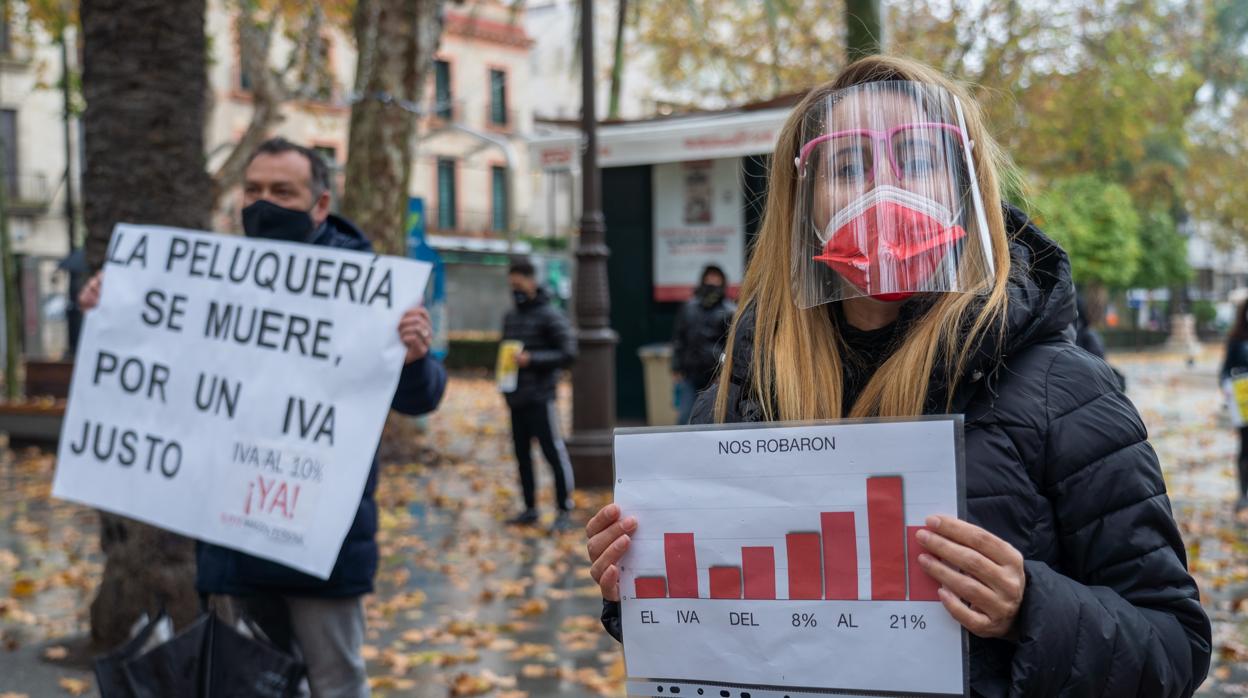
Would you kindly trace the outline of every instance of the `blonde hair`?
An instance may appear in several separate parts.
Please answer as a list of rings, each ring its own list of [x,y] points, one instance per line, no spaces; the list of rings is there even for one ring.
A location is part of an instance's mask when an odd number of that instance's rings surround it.
[[[832,81],[813,89],[792,113],[781,131],[772,162],[764,217],[742,285],[740,308],[752,308],[755,325],[748,389],[758,400],[765,421],[884,416],[915,416],[923,413],[934,369],[943,360],[948,393],[947,410],[970,357],[986,333],[1003,329],[1007,300],[1010,259],[997,175],[1008,162],[985,128],[977,105],[961,84],[918,62],[895,57],[871,56],[851,64]],[[823,306],[799,310],[792,287],[791,250],[797,174],[791,165],[799,150],[803,120],[810,109],[839,89],[878,81],[908,81],[940,86],[960,101],[969,138],[973,141],[972,158],[986,218],[994,271],[974,293],[939,293],[931,307],[908,327],[902,342],[870,379],[848,411],[844,409],[840,341],[830,315]],[[742,330],[740,312],[732,322],[713,415],[722,423],[727,413],[736,337]],[[967,235],[973,245],[980,236]]]

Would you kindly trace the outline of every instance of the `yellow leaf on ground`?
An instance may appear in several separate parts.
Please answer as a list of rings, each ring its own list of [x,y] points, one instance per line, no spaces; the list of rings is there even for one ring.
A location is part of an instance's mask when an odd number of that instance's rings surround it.
[[[535,616],[543,614],[547,612],[550,604],[544,599],[536,598],[528,601],[523,604],[517,609],[519,614],[523,616]]]
[[[22,598],[32,596],[36,590],[36,586],[34,581],[28,578],[24,578],[18,580],[13,583],[10,593],[14,598]]]
[[[479,695],[490,692],[494,687],[491,681],[465,673],[462,673],[453,678],[450,690],[451,696],[470,696]]]
[[[45,659],[56,661],[64,660],[68,655],[68,650],[62,646],[54,646],[46,648],[43,654]]]
[[[87,692],[90,688],[90,683],[84,680],[68,678],[61,678],[58,683],[60,687],[69,693],[74,696],[80,696]]]

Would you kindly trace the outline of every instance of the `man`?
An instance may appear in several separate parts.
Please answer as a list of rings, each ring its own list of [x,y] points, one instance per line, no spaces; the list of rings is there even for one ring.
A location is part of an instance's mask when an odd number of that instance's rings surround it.
[[[531,448],[531,440],[536,437],[554,474],[558,512],[552,529],[557,532],[573,528],[568,515],[572,508],[571,492],[574,486],[570,460],[559,433],[559,420],[556,404],[556,390],[560,370],[569,366],[575,360],[577,349],[575,336],[567,318],[551,305],[549,295],[538,285],[534,265],[526,260],[516,260],[509,268],[509,280],[515,306],[504,318],[503,340],[520,341],[523,349],[516,359],[519,369],[515,388],[505,394],[511,417],[514,445],[525,504],[525,510],[507,522],[513,525],[534,525],[539,519],[537,508]]]
[[[370,695],[362,652],[365,624],[362,597],[371,592],[378,562],[377,509],[374,499],[379,465],[374,458],[357,512],[328,580],[322,580],[280,564],[212,544],[200,543],[197,550],[197,587],[227,619],[241,614],[255,618],[278,645],[298,650],[307,666],[309,684],[313,698],[353,698]],[[244,176],[243,228],[247,236],[369,252],[372,245],[350,221],[330,213],[329,170],[317,153],[277,137],[261,144],[250,158]],[[433,411],[441,400],[447,379],[443,366],[428,356],[433,329],[426,309],[412,308],[403,315],[397,330],[408,351],[391,407],[404,414],[417,415]],[[80,301],[85,310],[98,305],[101,279],[98,273],[83,290]]]
[[[713,379],[718,368],[725,338],[736,309],[735,305],[725,298],[726,276],[720,266],[708,265],[703,270],[700,283],[693,296],[679,311],[675,322],[672,363],[673,377],[677,387],[679,424],[687,424],[698,392],[707,387]]]

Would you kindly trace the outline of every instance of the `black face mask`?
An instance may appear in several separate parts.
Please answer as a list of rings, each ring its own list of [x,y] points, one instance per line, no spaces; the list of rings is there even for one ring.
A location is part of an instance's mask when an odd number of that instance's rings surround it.
[[[530,300],[530,296],[523,291],[517,290],[512,290],[514,303],[517,307],[522,306]]]
[[[243,229],[247,237],[294,242],[306,242],[312,234],[313,222],[309,212],[282,207],[262,199],[244,208],[242,212]]]
[[[724,291],[722,286],[711,284],[703,284],[697,290],[696,295],[699,299],[703,307],[709,308],[715,306],[723,300],[724,296]]]

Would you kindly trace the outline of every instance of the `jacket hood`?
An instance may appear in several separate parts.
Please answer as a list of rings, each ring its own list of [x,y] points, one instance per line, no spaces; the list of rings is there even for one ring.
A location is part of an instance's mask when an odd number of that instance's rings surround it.
[[[310,240],[311,244],[323,244],[336,236],[343,238],[347,238],[360,243],[368,243],[368,239],[354,223],[344,217],[331,213],[327,218],[314,232]]]
[[[1017,353],[1034,344],[1058,339],[1066,332],[1076,317],[1075,296],[1068,256],[1060,246],[1039,230],[1021,210],[1006,204],[1003,212],[1010,246],[1011,266],[1006,314],[1001,332],[986,332],[968,363],[953,403],[956,412],[974,392],[971,384],[994,372],[1005,357]],[[743,387],[747,386],[752,357],[755,325],[753,318],[754,308],[745,307],[733,345],[733,381]],[[943,413],[948,400],[944,366],[935,368],[930,387],[927,413]],[[927,306],[921,297],[904,307],[900,322],[922,315]]]
[[[1012,268],[1004,340],[1001,348],[1008,354],[1030,345],[1064,333],[1076,318],[1076,298],[1071,275],[1070,261],[1065,251],[1036,227],[1021,210],[1007,205],[1005,211],[1007,233],[1010,239]]]

